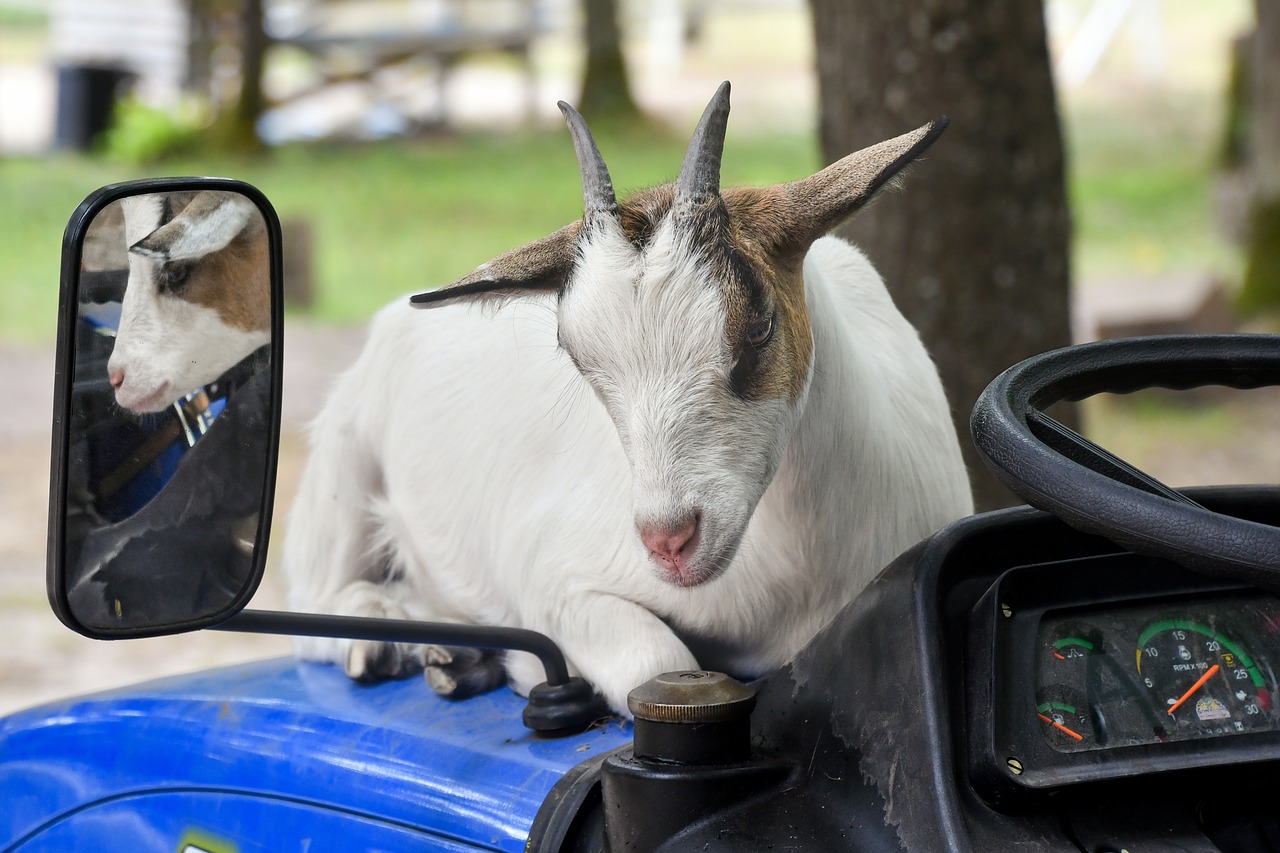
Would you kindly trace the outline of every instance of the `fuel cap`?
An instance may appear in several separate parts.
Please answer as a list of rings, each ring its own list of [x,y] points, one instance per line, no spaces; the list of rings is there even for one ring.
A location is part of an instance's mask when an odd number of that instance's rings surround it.
[[[628,708],[637,719],[665,723],[688,724],[726,722],[747,717],[755,705],[756,693],[754,689],[723,673],[699,670],[663,673],[631,691],[628,697]]]
[[[628,696],[628,706],[635,718],[633,752],[637,759],[666,763],[703,765],[746,761],[750,755],[750,713],[756,702],[756,690],[722,673],[703,671],[667,672],[634,689]]]

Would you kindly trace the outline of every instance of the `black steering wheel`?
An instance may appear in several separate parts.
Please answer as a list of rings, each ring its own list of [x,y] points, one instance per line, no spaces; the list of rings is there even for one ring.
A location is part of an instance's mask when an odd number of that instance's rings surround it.
[[[1081,531],[1099,534],[1134,552],[1166,558],[1200,572],[1244,581],[1280,593],[1280,528],[1213,512],[1124,462],[1041,412],[1043,408],[1061,400],[1080,400],[1102,392],[1127,393],[1152,386],[1183,390],[1212,384],[1244,389],[1280,384],[1280,335],[1188,335],[1121,339],[1069,347],[1038,355],[1009,368],[990,384],[977,401],[970,423],[974,442],[995,476],[1029,504],[1054,514]]]

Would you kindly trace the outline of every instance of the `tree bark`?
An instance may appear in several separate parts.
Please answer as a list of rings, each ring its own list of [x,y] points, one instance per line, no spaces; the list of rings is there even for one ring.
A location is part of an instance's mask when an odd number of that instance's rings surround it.
[[[1069,343],[1070,219],[1066,193],[1064,155],[1041,6],[1039,0],[932,0],[918,4],[875,0],[812,0],[819,77],[822,149],[828,162],[948,113],[952,125],[907,178],[906,191],[881,200],[843,230],[881,270],[900,308],[920,331],[941,372],[965,451],[980,510],[1019,502],[986,471],[969,441],[968,416],[979,393],[1000,371],[1027,356]],[[1069,423],[1076,419],[1073,407],[1054,412]]]
[[[617,0],[584,0],[586,56],[582,90],[577,109],[588,119],[597,122],[625,121],[639,117],[640,112],[632,97],[619,28]]]
[[[235,13],[238,33],[236,46],[239,51],[239,77],[236,95],[229,104],[221,105],[213,124],[212,135],[215,146],[220,150],[248,153],[259,153],[264,147],[256,130],[256,124],[265,107],[262,77],[269,41],[264,28],[263,13],[263,0],[237,0]]]
[[[1249,211],[1249,226],[1244,279],[1238,303],[1245,312],[1275,312],[1280,309],[1280,0],[1255,0],[1256,29],[1251,41],[1251,61],[1248,71],[1247,161],[1246,166],[1252,189]]]

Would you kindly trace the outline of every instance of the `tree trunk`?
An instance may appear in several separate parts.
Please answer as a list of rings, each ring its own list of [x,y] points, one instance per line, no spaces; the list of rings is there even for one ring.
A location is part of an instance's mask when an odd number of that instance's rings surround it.
[[[215,44],[213,24],[215,14],[212,0],[185,0],[189,23],[188,32],[187,67],[183,85],[186,90],[192,92],[206,93],[210,90],[212,77],[213,55]]]
[[[1248,150],[1247,168],[1253,190],[1249,213],[1248,243],[1245,274],[1239,302],[1242,311],[1280,311],[1280,0],[1256,0],[1256,30],[1252,39],[1252,61],[1249,69],[1247,142]]]
[[[969,442],[968,416],[979,393],[1000,371],[1027,356],[1069,343],[1070,218],[1065,189],[1064,154],[1039,0],[935,0],[929,3],[886,3],[879,0],[812,0],[820,91],[821,143],[827,161],[921,125],[940,113],[951,116],[950,129],[908,176],[906,190],[881,200],[846,227],[844,233],[865,250],[885,278],[899,306],[920,331],[940,369],[966,454],[980,510],[1018,502],[988,474]],[[1075,409],[1065,408],[1054,414],[1072,423]]]
[[[239,0],[237,13],[239,61],[239,82],[236,96],[230,104],[224,105],[214,122],[213,138],[218,149],[246,153],[256,153],[264,147],[256,131],[256,123],[265,107],[262,79],[266,53],[269,43],[264,27],[263,16],[263,0]]]
[[[617,0],[584,0],[586,57],[582,91],[577,108],[584,116],[595,123],[632,120],[639,117],[640,113],[631,95],[629,81],[621,42]]]

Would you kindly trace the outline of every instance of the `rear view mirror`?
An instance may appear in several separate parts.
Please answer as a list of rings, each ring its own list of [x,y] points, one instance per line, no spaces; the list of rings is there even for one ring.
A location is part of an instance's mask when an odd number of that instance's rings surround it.
[[[74,212],[64,236],[55,383],[47,589],[52,609],[67,627],[95,639],[139,638],[202,629],[515,650],[534,654],[542,663],[548,680],[532,689],[523,716],[526,726],[552,736],[587,726],[607,712],[588,682],[570,674],[563,652],[548,637],[527,629],[245,609],[264,571],[274,495],[282,386],[282,249],[279,221],[265,196],[247,184],[224,179],[186,178],[141,181],[109,186],[89,196]]]
[[[256,590],[264,567],[274,488],[281,391],[281,333],[278,306],[282,287],[280,225],[263,194],[243,183],[219,179],[145,180],[106,187],[87,198],[72,215],[63,243],[52,458],[48,587],[52,608],[66,625],[87,636],[106,639],[173,633],[215,625],[241,610]]]

